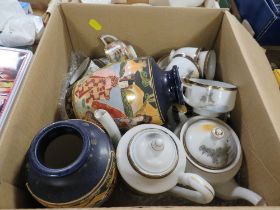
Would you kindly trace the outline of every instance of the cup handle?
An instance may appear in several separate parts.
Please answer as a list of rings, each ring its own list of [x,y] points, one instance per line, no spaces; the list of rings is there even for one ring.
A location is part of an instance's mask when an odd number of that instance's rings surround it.
[[[110,35],[102,35],[100,38],[100,39],[104,44],[106,46],[114,41],[115,41],[119,40],[114,36]],[[107,42],[109,38],[110,40],[111,38],[111,42]]]
[[[180,184],[184,186],[185,187],[182,187],[176,186],[171,189],[170,192],[177,196],[184,198],[197,203],[204,204],[210,203],[213,199],[215,195],[215,193],[213,187],[205,180],[201,177],[195,174],[191,173],[184,173],[179,176],[178,184]],[[186,188],[190,187],[194,190],[188,189]]]
[[[173,49],[170,53],[169,56],[169,62],[172,60],[175,54],[176,50]]]

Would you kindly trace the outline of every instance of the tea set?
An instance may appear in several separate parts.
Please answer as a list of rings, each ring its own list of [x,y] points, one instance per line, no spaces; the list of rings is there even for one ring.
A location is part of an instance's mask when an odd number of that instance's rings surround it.
[[[213,80],[216,68],[216,53],[212,50],[207,51],[200,48],[186,47],[171,51],[156,62],[153,57],[138,57],[132,45],[126,43],[111,35],[104,35],[99,38],[104,45],[105,58],[92,59],[86,58],[77,69],[71,75],[65,101],[65,108],[69,119],[52,123],[40,130],[33,140],[27,154],[26,175],[26,185],[28,190],[35,199],[46,207],[86,207],[100,206],[109,198],[115,187],[117,176],[121,177],[128,187],[141,194],[160,194],[168,191],[175,196],[201,204],[208,204],[216,197],[226,200],[243,199],[255,205],[265,205],[265,201],[261,196],[250,190],[239,186],[234,179],[242,164],[242,150],[238,137],[231,127],[217,117],[230,112],[234,108],[237,90],[235,85]],[[191,107],[196,115],[189,118],[183,117],[175,130],[168,129],[169,120],[167,113],[174,106],[187,106]],[[55,159],[51,152],[69,153],[70,161],[63,158]],[[74,155],[70,151],[70,143],[77,151]]]

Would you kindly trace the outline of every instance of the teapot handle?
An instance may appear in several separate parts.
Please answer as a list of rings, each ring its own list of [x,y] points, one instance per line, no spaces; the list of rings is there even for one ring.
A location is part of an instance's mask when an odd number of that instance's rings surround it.
[[[111,41],[112,42],[107,42],[109,38],[110,39],[114,41],[115,41],[119,40],[114,36],[110,35],[102,35],[100,38],[100,39],[104,44],[106,46],[111,43],[113,42]]]
[[[215,193],[213,187],[205,180],[201,177],[195,174],[191,173],[184,173],[179,176],[178,184],[180,184],[184,186],[185,187],[182,187],[176,186],[171,189],[170,192],[180,197],[185,198],[192,201],[197,203],[204,204],[210,203],[213,199],[215,195]],[[190,187],[195,190],[193,190],[187,189],[187,187]]]

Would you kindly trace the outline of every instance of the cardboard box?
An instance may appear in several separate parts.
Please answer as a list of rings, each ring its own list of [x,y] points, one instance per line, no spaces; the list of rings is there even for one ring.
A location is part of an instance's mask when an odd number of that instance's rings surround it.
[[[30,69],[23,83],[22,88],[9,117],[9,120],[0,136],[0,208],[33,208],[33,200],[25,189],[24,176],[24,157],[34,136],[42,127],[56,119],[57,105],[64,77],[69,68],[71,51],[83,52],[86,56],[104,56],[103,46],[98,37],[103,34],[112,34],[130,43],[135,47],[139,55],[150,55],[158,57],[172,49],[184,46],[197,46],[216,50],[218,58],[218,66],[216,79],[236,84],[239,88],[235,110],[231,114],[230,124],[238,134],[244,150],[244,170],[248,176],[244,182],[250,188],[264,197],[269,206],[280,205],[280,115],[279,108],[280,100],[279,89],[263,50],[229,11],[196,8],[140,7],[108,5],[61,4],[52,16],[41,41]],[[88,24],[91,19],[98,21],[102,26],[101,30],[96,30]]]

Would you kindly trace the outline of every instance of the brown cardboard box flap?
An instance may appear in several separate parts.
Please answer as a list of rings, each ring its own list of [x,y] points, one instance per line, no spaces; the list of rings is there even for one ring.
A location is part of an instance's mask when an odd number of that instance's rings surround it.
[[[253,79],[260,98],[261,98],[262,105],[266,111],[269,119],[267,124],[258,117],[258,112],[251,114],[248,119],[250,121],[254,121],[257,126],[254,130],[262,132],[263,139],[260,139],[252,133],[252,141],[249,141],[251,149],[262,163],[272,174],[280,174],[280,168],[275,166],[280,158],[280,153],[275,151],[279,151],[280,147],[280,113],[279,109],[280,99],[279,88],[273,74],[269,63],[266,57],[265,52],[257,43],[245,29],[244,27],[237,27],[241,25],[234,16],[227,12],[225,12],[232,26],[233,31],[236,37],[247,66]],[[274,176],[275,181],[280,185],[280,176]],[[273,132],[276,138],[274,142],[270,137]],[[252,100],[250,106],[252,107],[256,105]]]
[[[66,25],[64,23],[63,15],[58,7],[49,24],[52,26],[47,28],[38,47],[36,54],[34,56],[33,61],[24,80],[20,91],[15,101],[6,125],[0,134],[0,152],[1,156],[0,161],[0,179],[6,182],[18,185],[19,182],[23,183],[24,177],[23,169],[25,154],[35,134],[45,125],[53,121],[56,116],[57,105],[63,81],[70,64],[70,55],[71,45]],[[45,61],[48,65],[42,65]],[[1,207],[1,199],[0,202]]]

